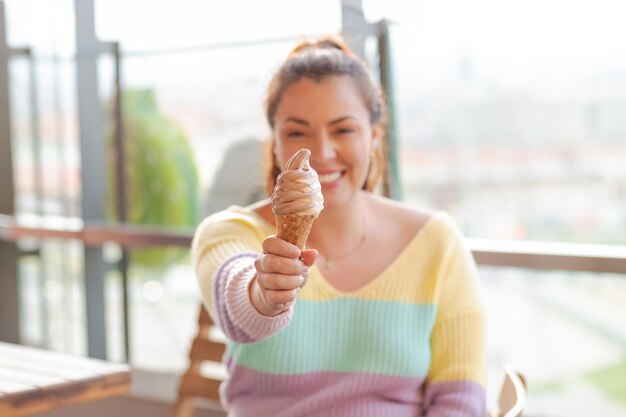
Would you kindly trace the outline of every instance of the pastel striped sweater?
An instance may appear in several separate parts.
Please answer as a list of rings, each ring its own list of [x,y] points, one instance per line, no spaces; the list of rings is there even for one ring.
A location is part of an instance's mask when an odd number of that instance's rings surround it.
[[[285,312],[272,318],[259,314],[250,302],[248,289],[254,274],[253,261],[260,255],[262,241],[267,235],[275,233],[275,228],[255,213],[235,206],[209,217],[198,227],[192,248],[192,255],[204,302],[213,318],[229,339],[224,359],[230,377],[221,386],[222,403],[232,417],[258,416],[287,417],[294,416],[383,417],[388,416],[485,417],[483,311],[479,293],[479,281],[476,266],[454,221],[444,212],[437,212],[420,230],[399,256],[373,281],[354,292],[342,293],[329,284],[316,266],[311,267],[309,281],[299,294],[297,301]]]

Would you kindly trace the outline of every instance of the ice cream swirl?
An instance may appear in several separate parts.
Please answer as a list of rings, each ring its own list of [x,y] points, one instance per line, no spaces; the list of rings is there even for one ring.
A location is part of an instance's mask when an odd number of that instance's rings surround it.
[[[272,202],[272,209],[275,215],[297,214],[300,215],[313,215],[316,219],[323,208],[323,197],[318,176],[315,170],[310,167],[309,160],[311,152],[307,149],[301,149],[292,156],[288,161],[286,165],[286,169],[277,177],[276,185],[271,198]]]

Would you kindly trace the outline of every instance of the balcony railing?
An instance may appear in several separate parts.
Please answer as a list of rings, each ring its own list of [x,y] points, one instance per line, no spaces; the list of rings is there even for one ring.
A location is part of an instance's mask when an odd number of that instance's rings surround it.
[[[570,243],[535,241],[514,241],[468,238],[468,244],[478,264],[544,270],[563,270],[605,273],[626,274],[626,247],[612,245]],[[193,229],[154,227],[120,224],[116,225],[75,221],[64,219],[31,218],[26,220],[19,220],[10,216],[0,215],[0,239],[7,241],[17,241],[23,238],[52,239],[69,239],[82,241],[86,246],[100,246],[112,242],[126,248],[139,248],[161,246],[189,247],[194,233]]]

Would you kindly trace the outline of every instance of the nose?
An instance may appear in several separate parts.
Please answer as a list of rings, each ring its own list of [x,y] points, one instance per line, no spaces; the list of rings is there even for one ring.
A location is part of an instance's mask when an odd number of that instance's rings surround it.
[[[334,159],[336,155],[335,143],[329,135],[325,133],[321,133],[316,137],[314,142],[311,147],[311,160],[318,163],[323,162]]]

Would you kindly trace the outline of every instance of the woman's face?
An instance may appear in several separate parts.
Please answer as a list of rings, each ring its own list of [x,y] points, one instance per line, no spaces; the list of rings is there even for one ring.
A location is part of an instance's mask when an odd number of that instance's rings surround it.
[[[282,170],[286,162],[299,149],[306,148],[311,151],[310,164],[318,173],[324,198],[324,206],[328,208],[346,203],[361,189],[366,179],[372,147],[377,145],[379,130],[378,126],[373,127],[370,122],[369,112],[360,93],[349,77],[329,76],[318,82],[305,78],[289,86],[284,92],[275,114],[274,122],[275,154]]]

